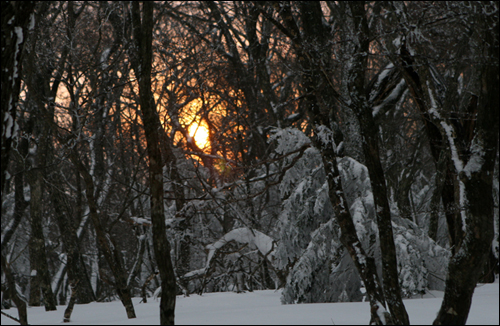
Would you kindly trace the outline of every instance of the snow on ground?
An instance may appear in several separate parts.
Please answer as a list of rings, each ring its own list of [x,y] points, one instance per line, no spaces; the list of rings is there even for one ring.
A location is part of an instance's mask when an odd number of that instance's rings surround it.
[[[280,295],[278,291],[267,290],[251,292],[240,294],[230,292],[222,293],[208,293],[201,296],[193,295],[186,297],[181,296],[177,297],[175,324],[217,324],[221,325],[238,324],[242,325],[249,324],[316,324],[330,325],[369,324],[369,310],[368,303],[339,303],[280,305]],[[119,301],[107,303],[93,303],[85,305],[75,305],[70,324],[79,325],[109,325],[113,324],[130,325],[159,324],[158,310],[159,302],[152,299],[146,304],[139,304],[140,298],[134,298],[135,307],[138,318],[130,320],[126,318],[125,310]],[[497,283],[480,285],[476,288],[468,321],[468,325],[499,325],[499,284]],[[405,300],[405,305],[409,314],[411,324],[431,324],[441,306],[443,292],[433,291],[422,298]],[[29,324],[46,325],[62,324],[62,317],[65,307],[59,306],[56,312],[45,312],[43,307],[28,308],[28,320]],[[14,321],[2,315],[1,320],[1,325],[17,325]],[[17,309],[3,310],[9,314],[17,316]]]

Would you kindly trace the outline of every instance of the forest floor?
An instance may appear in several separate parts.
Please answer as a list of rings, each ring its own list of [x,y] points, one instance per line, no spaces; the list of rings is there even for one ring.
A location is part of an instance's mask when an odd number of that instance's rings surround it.
[[[209,293],[187,297],[177,296],[175,323],[180,325],[185,324],[216,324],[221,325],[228,324],[275,324],[330,325],[369,324],[369,303],[337,303],[281,305],[280,300],[280,291],[265,290],[239,294],[231,292],[221,293]],[[139,302],[141,298],[134,298],[135,309],[138,317],[130,320],[126,318],[125,310],[119,301],[106,303],[94,303],[83,305],[75,305],[70,324],[79,325],[134,325],[159,324],[159,302],[151,298],[146,304]],[[475,291],[467,324],[472,325],[499,325],[499,285],[498,280],[493,284],[479,284]],[[407,299],[405,305],[413,325],[432,324],[441,304],[443,293],[438,291],[432,291],[421,298]],[[62,324],[62,317],[65,307],[60,305],[57,311],[47,312],[41,307],[28,308],[28,323],[35,325],[49,325]],[[16,325],[16,322],[2,315],[1,320],[1,325]],[[17,309],[3,310],[9,314],[17,316]]]

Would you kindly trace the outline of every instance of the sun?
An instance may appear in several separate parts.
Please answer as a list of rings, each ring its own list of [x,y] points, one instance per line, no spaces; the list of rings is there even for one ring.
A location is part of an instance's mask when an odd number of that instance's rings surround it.
[[[188,131],[189,135],[194,138],[195,142],[198,147],[202,149],[206,149],[210,144],[209,130],[204,122],[200,123],[201,124],[194,122],[189,126]]]

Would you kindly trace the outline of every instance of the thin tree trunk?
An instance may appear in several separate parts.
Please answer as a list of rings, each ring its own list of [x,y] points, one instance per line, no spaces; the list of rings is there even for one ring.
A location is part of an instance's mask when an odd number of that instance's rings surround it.
[[[186,202],[184,194],[184,188],[182,178],[177,167],[177,161],[171,146],[173,145],[171,140],[164,129],[160,129],[160,143],[163,143],[162,159],[167,169],[166,173],[170,179],[170,183],[173,190],[174,199],[176,210],[176,218],[180,220],[180,222],[175,229],[175,232],[180,235],[176,260],[176,271],[177,275],[184,275],[190,271],[190,251],[191,241],[190,230],[191,226],[190,221],[190,217],[186,208]],[[185,288],[184,295],[190,295],[187,291],[188,284],[184,279],[180,279],[179,282],[184,290]]]
[[[438,160],[436,163],[435,188],[432,195],[430,207],[431,211],[430,214],[428,234],[431,239],[437,242],[437,237],[439,220],[439,216],[440,210],[442,203],[442,197],[443,189],[445,181],[445,176],[446,170],[448,163],[448,157],[445,151],[443,150],[440,155]]]
[[[141,291],[142,301],[145,303],[147,303],[147,300],[146,289],[150,282],[156,277],[157,273],[152,273],[146,280],[142,286],[141,287]]]
[[[143,115],[143,120],[149,159],[149,170],[151,214],[153,237],[153,247],[158,268],[160,275],[162,292],[160,306],[160,324],[165,325],[174,324],[175,314],[176,280],[170,254],[170,244],[166,236],[166,232],[163,199],[163,177],[161,152],[159,146],[159,137],[161,125],[158,118],[151,88],[152,46],[152,31],[154,23],[152,2],[143,2],[142,13],[142,23],[138,2],[132,2],[132,19],[134,27],[134,39],[138,49],[133,67],[139,82],[140,104]]]
[[[64,317],[63,322],[68,323],[66,322],[70,322],[71,314],[72,314],[75,302],[76,302],[78,285],[78,281],[75,282],[77,283],[72,282],[70,283],[71,295],[68,305],[64,313]]]
[[[46,255],[45,240],[42,224],[43,215],[43,177],[40,169],[35,168],[30,173],[30,180],[31,198],[30,202],[31,228],[31,235],[29,243],[31,277],[30,290],[30,305],[35,306],[41,306],[40,290],[43,293],[46,311],[56,310],[56,300],[52,290]]]
[[[138,237],[138,250],[136,259],[133,266],[132,270],[129,274],[127,281],[127,286],[131,287],[132,280],[140,274],[145,250],[146,244],[147,239],[145,234],[140,234]]]
[[[6,230],[4,235],[2,238],[1,248],[5,248],[18,227],[29,204],[29,202],[25,200],[24,195],[24,165],[20,162],[16,162],[17,167],[17,171],[18,171],[14,177],[14,187],[15,185],[14,196],[15,204],[13,216],[13,220],[12,224],[9,224],[9,228]],[[18,145],[18,150],[21,155],[27,155],[28,147],[27,140],[21,139],[19,147]]]
[[[337,165],[336,158],[331,145],[327,146],[321,146],[322,150],[323,163],[327,174],[327,179],[329,187],[329,196],[334,208],[335,215],[338,221],[341,231],[341,235],[340,239],[342,243],[347,249],[364,284],[371,309],[371,317],[370,324],[384,324],[380,317],[381,315],[385,315],[385,323],[392,324],[392,318],[388,313],[384,313],[386,301],[383,289],[378,276],[374,259],[366,254],[357,235],[351,214],[345,205],[347,202],[340,181],[340,176]]]
[[[287,29],[287,33],[295,45],[303,72],[304,97],[311,125],[315,135],[312,140],[315,146],[321,153],[329,187],[329,196],[341,230],[341,242],[347,249],[356,267],[365,286],[371,309],[371,317],[370,324],[376,324],[393,323],[390,315],[385,309],[386,302],[384,294],[376,269],[375,263],[372,257],[367,256],[360,242],[350,213],[346,206],[347,202],[341,184],[333,138],[337,137],[330,129],[331,124],[330,117],[335,107],[336,90],[328,88],[328,92],[322,92],[319,85],[330,85],[322,69],[324,64],[331,58],[328,54],[311,51],[307,51],[303,46],[298,26],[294,22],[290,6],[282,6],[280,13]],[[319,2],[300,2],[300,10],[304,32],[307,37],[307,42],[323,44],[327,41],[322,37],[327,34],[321,22],[321,8]],[[319,98],[324,97],[324,101],[330,105],[328,109],[329,113],[322,112]],[[332,139],[328,140],[329,137],[319,137],[320,134],[331,133]],[[385,321],[381,318],[383,314]]]
[[[23,75],[22,67],[25,41],[28,33],[28,25],[33,18],[32,14],[36,6],[36,2],[1,2],[2,19],[1,20],[1,40],[2,54],[1,95],[2,111],[1,158],[0,193],[3,197],[11,146],[14,137],[16,133],[16,119],[17,103],[19,96],[21,83],[21,79]]]
[[[128,318],[136,318],[134,307],[131,299],[130,290],[127,285],[127,276],[126,272],[123,268],[123,264],[121,254],[109,233],[107,233],[102,225],[99,217],[97,204],[94,195],[94,184],[91,176],[83,164],[78,158],[74,150],[73,150],[70,157],[73,163],[78,169],[84,180],[86,188],[86,195],[89,208],[90,214],[96,233],[97,240],[100,248],[112,272],[115,279],[114,283],[119,297],[126,310]]]
[[[353,111],[358,118],[363,141],[362,146],[369,175],[375,204],[378,230],[379,234],[382,263],[382,272],[385,297],[395,324],[409,324],[409,318],[402,300],[397,267],[397,260],[392,227],[391,215],[385,176],[381,163],[378,145],[379,138],[378,129],[374,121],[372,111],[368,104],[365,87],[365,76],[367,69],[367,56],[358,55],[362,53],[368,53],[370,44],[368,24],[364,5],[362,1],[347,3],[353,16],[353,25],[358,27],[352,60],[347,71],[347,77],[349,81],[347,85]]]
[[[55,185],[62,184],[62,181],[58,174],[52,176],[52,183],[49,187],[49,192],[53,202],[56,220],[60,231],[62,243],[67,254],[67,271],[70,284],[76,284],[75,294],[75,298],[78,303],[83,304],[95,301],[95,297],[89,280],[86,274],[86,268],[83,261],[76,229],[75,221],[79,221],[78,214],[76,219],[70,218],[75,215],[69,205],[72,205],[67,202],[68,199],[61,189],[57,189]],[[78,207],[76,210],[79,211]]]
[[[395,324],[409,324],[409,319],[402,300],[397,267],[397,260],[392,229],[392,223],[387,190],[384,173],[380,160],[378,145],[378,131],[374,123],[371,112],[365,107],[363,112],[359,112],[360,116],[360,125],[364,139],[363,146],[366,164],[369,173],[376,210],[377,224],[379,232],[380,245],[382,256],[382,271],[385,296]]]
[[[8,290],[11,298],[16,305],[18,312],[20,323],[22,325],[28,325],[27,316],[27,309],[25,301],[20,298],[17,293],[15,280],[11,270],[3,254],[1,256],[1,265],[2,271],[5,275],[7,282]]]

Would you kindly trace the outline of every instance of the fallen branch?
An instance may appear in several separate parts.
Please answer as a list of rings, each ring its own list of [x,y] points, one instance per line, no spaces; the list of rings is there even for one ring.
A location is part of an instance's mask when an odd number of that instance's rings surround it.
[[[1,314],[21,324],[22,324],[20,320],[8,314],[3,311],[1,311]]]

